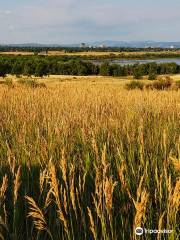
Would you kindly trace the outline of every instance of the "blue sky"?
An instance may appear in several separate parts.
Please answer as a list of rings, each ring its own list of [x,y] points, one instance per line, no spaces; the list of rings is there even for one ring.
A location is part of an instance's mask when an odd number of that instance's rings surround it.
[[[0,2],[0,43],[23,43],[28,42],[51,43],[71,43],[92,41],[99,40],[125,40],[129,41],[144,40],[169,41],[180,41],[180,33],[179,29],[180,23],[180,16],[179,12],[180,6],[180,0],[8,0]]]

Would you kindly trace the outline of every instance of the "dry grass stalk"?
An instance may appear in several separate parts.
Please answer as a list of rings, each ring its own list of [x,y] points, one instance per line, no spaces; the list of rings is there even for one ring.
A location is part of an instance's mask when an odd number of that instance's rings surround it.
[[[59,185],[56,175],[56,170],[54,165],[52,164],[51,163],[50,172],[51,180],[51,184],[52,192],[56,200],[56,202],[58,209],[57,211],[59,219],[61,220],[64,226],[65,230],[68,236],[69,233],[68,230],[68,222],[66,217],[64,213],[63,213],[61,201],[59,195]],[[62,188],[61,191],[62,193]]]
[[[126,179],[125,174],[127,170],[125,162],[126,161],[122,161],[121,165],[118,169],[118,175],[121,182],[121,189],[124,190],[127,188],[126,180],[124,179]]]
[[[11,172],[13,176],[14,176],[16,164],[15,158],[10,147],[8,143],[6,141],[7,150],[8,148],[7,153],[8,161]]]
[[[59,219],[62,221],[64,228],[68,236],[69,233],[68,230],[68,222],[66,218],[64,213],[63,213],[62,209],[58,209],[58,211],[57,211]]]
[[[105,179],[105,176],[108,170],[109,166],[109,164],[106,160],[106,150],[107,152],[106,148],[106,144],[104,144],[101,157],[101,161],[103,168],[103,179]]]
[[[42,212],[38,206],[37,205],[35,201],[30,197],[27,196],[25,197],[28,202],[29,206],[30,204],[29,210],[30,210],[28,214],[28,217],[32,218],[34,224],[36,229],[40,231],[46,231],[47,229],[47,224],[44,216]]]
[[[0,205],[1,205],[3,201],[4,203],[5,195],[8,185],[8,179],[6,174],[3,178],[1,187],[0,188]]]
[[[82,194],[82,191],[84,191],[85,184],[86,178],[86,172],[83,177],[82,179],[80,174],[79,173],[78,180],[78,189],[81,194]]]
[[[76,191],[75,189],[76,193],[76,195],[77,203],[78,207],[81,212],[82,215],[83,210],[81,205],[80,202],[80,198],[81,196],[78,189],[76,187]]]
[[[97,214],[100,220],[102,219],[103,213],[103,197],[104,199],[103,189],[104,181],[105,179],[103,175],[103,171],[102,166],[97,167],[95,166],[96,175],[95,176],[95,195],[93,195],[93,200]]]
[[[108,179],[108,178],[105,179],[104,188],[105,200],[107,209],[109,213],[111,213],[113,200],[113,195],[114,189],[117,184],[117,182],[113,182],[112,177]]]
[[[47,176],[47,170],[46,169],[42,171],[40,171],[40,177],[39,181],[40,189],[40,193],[42,194],[44,188],[44,184],[46,180]]]
[[[172,162],[174,167],[177,172],[180,172],[180,160],[176,159],[177,158],[170,157],[170,159]]]
[[[103,182],[103,171],[101,167],[97,167],[95,166],[96,175],[95,176],[95,191],[96,195],[98,195],[102,192]]]
[[[72,173],[70,170],[71,174],[71,178],[70,189],[70,195],[73,208],[73,209],[75,213],[77,219],[76,203],[75,186],[74,188],[74,169],[74,167],[72,171],[73,171]]]
[[[167,190],[169,197],[172,193],[172,180],[171,175],[167,176],[168,175],[165,175],[166,185]]]
[[[60,164],[61,169],[62,173],[62,177],[64,181],[64,182],[66,185],[67,188],[67,160],[65,158],[65,151],[63,148],[62,152]]]
[[[178,211],[180,207],[180,177],[178,180],[177,178],[176,184],[174,188],[174,190],[171,195],[170,198],[170,202],[172,210],[174,207],[175,211]]]
[[[142,186],[144,179],[144,175],[143,175],[140,180],[140,182],[136,192],[137,200],[136,201],[138,202],[141,196],[142,190]]]
[[[160,174],[160,176],[158,176],[158,170],[156,167],[155,171],[155,175],[156,183],[157,187],[155,191],[155,201],[158,203],[159,200],[161,206],[163,195],[163,191],[162,193],[163,189],[162,190],[163,182],[163,173]]]
[[[134,207],[135,205],[136,212],[134,220],[134,227],[136,228],[138,226],[142,226],[140,225],[144,222],[145,218],[146,209],[149,196],[149,192],[148,194],[146,190],[144,190],[140,192],[138,198],[140,200],[136,201],[133,198]]]
[[[0,219],[0,237],[1,239],[5,239],[1,233],[2,228],[6,229],[6,231],[8,231],[7,214],[5,206],[5,202],[6,196],[5,196],[8,186],[8,179],[6,174],[3,178],[1,187],[0,188],[0,213],[1,211]]]
[[[16,202],[18,197],[18,192],[21,185],[20,176],[21,178],[21,166],[19,166],[17,171],[15,175],[14,184],[14,206]]]
[[[64,189],[63,194],[63,199],[64,207],[66,214],[68,214],[68,210],[67,197],[66,189]]]
[[[95,134],[93,134],[92,143],[92,147],[95,153],[96,159],[96,161],[99,161],[99,153],[96,141],[95,136]]]
[[[52,192],[56,200],[56,201],[58,208],[61,208],[61,204],[59,196],[59,183],[56,176],[56,169],[54,165],[52,163],[49,170],[50,172],[51,186]]]
[[[49,205],[50,205],[52,200],[51,201],[51,196],[52,192],[51,189],[50,189],[47,194],[46,197],[45,201],[45,205],[44,208],[47,209]]]
[[[83,174],[83,178],[81,181],[81,177],[79,183],[79,188],[81,193],[84,192],[85,192],[85,188],[86,180],[87,172],[85,172],[84,176]]]
[[[91,196],[93,197],[93,203],[94,203],[97,215],[99,218],[100,219],[102,219],[103,211],[102,199],[102,195],[96,195],[96,198],[95,196]]]
[[[165,129],[164,128],[163,135],[163,148],[165,159],[165,164],[167,160],[167,158],[166,160],[167,156],[167,133]]]
[[[89,207],[87,207],[89,219],[90,219],[90,229],[93,235],[94,239],[97,239],[97,234],[96,233],[94,220],[92,214],[92,213]]]
[[[162,224],[163,226],[163,219],[165,215],[165,212],[163,212],[160,216],[158,224],[158,230],[159,230],[163,229]],[[158,233],[158,240],[161,240],[162,234],[160,233]]]
[[[171,192],[169,192],[168,202],[167,211],[167,221],[169,228],[173,228],[175,226],[177,219],[176,221],[176,217],[177,217],[180,210],[180,178],[178,179],[177,179],[174,189],[171,189]]]
[[[140,149],[140,161],[142,166],[144,166],[145,163],[144,158],[144,144],[145,146],[144,141],[144,134],[143,130],[144,132],[143,119],[140,119],[139,134]]]

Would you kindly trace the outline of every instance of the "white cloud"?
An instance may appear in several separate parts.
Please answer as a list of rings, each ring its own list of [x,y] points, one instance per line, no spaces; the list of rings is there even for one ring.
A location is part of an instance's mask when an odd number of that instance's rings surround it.
[[[9,25],[9,30],[11,30],[11,31],[15,30],[15,27],[13,25]]]
[[[9,10],[5,10],[5,12],[4,12],[6,15],[10,15],[12,12]]]
[[[114,38],[121,40],[136,40],[140,37],[146,39],[155,39],[157,35],[160,41],[161,35],[157,34],[158,30],[167,29],[167,39],[169,30],[169,38],[178,37],[177,26],[180,22],[179,7],[178,9],[176,1],[176,7],[165,0],[164,5],[160,4],[161,0],[157,1],[140,1],[131,1],[111,0],[49,0],[32,0],[28,2],[25,0],[23,4],[19,4],[11,10],[0,11],[0,29],[3,34],[4,35],[0,37],[8,40],[9,37],[7,28],[14,32],[12,41],[25,41],[56,42],[68,42],[79,41],[83,39],[87,41],[88,39],[92,40],[109,38],[108,39]],[[11,28],[7,26],[13,26]]]

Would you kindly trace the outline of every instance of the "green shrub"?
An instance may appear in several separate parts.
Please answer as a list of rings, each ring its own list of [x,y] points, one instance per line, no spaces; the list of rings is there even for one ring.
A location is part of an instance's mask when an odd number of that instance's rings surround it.
[[[177,82],[175,83],[177,88],[180,89],[180,80],[177,80],[179,81],[175,81]]]
[[[140,89],[141,91],[144,87],[144,85],[141,81],[133,80],[132,81],[126,84],[126,89],[131,90],[136,89]]]
[[[171,87],[172,86],[172,82],[173,82],[172,78],[168,76],[164,77],[159,77],[156,82],[155,80],[152,85],[153,88],[159,90],[165,90]]]
[[[171,89],[169,88],[174,89],[178,87],[174,86],[172,78],[168,76],[164,77],[158,77],[158,79],[152,83],[146,84],[146,88],[149,89],[164,90]]]
[[[136,79],[140,79],[144,76],[143,75],[139,68],[135,68],[133,71],[133,78]]]
[[[157,78],[157,77],[156,73],[152,72],[150,74],[149,72],[148,80],[156,80]]]

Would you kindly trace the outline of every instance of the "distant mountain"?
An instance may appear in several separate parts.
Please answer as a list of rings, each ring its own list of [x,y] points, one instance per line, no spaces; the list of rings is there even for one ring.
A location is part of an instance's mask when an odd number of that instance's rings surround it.
[[[39,47],[58,47],[61,45],[57,44],[46,44],[32,43],[25,43],[21,44],[0,44],[2,46],[18,47],[36,47],[34,48]]]
[[[140,48],[180,48],[180,42],[165,42],[147,41],[119,41],[107,40],[105,41],[101,41],[89,42],[85,42],[86,46],[97,47],[101,46],[112,47],[121,47]],[[0,44],[2,47],[2,45],[4,46],[21,47],[78,47],[82,44],[78,43],[74,44],[48,44],[30,43],[27,43],[23,44]]]
[[[104,41],[94,42],[88,43],[88,45],[95,46],[99,46],[103,45],[109,47],[125,47],[142,48],[147,48],[149,47],[156,48],[160,47],[158,48],[180,48],[180,42],[165,42],[147,41],[118,41],[106,40],[108,41]]]

